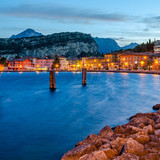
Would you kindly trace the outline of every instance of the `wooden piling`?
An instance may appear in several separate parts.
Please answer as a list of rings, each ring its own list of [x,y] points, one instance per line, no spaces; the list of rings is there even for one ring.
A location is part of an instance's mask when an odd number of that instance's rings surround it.
[[[86,85],[87,72],[87,70],[88,69],[84,68],[82,70],[82,85]]]
[[[50,71],[50,89],[52,90],[56,89],[55,75],[55,71],[51,70],[53,71]]]

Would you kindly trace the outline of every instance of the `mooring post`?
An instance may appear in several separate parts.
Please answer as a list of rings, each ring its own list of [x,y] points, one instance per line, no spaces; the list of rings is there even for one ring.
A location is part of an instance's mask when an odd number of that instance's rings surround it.
[[[55,71],[53,70],[51,71],[50,72],[50,89],[54,90],[55,89],[56,89],[55,74]]]
[[[82,70],[82,85],[86,85],[87,72],[87,70],[88,69],[84,68]]]

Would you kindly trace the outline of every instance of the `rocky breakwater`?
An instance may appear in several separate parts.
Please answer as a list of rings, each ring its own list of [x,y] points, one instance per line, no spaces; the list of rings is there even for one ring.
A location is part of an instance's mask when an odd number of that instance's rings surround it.
[[[160,110],[156,111],[158,112],[150,113],[139,113],[131,117],[129,122],[128,123],[121,126],[118,126],[112,129],[108,126],[104,127],[98,134],[99,135],[92,134],[87,137],[84,141],[81,141],[76,144],[76,147],[65,154],[64,155],[61,160],[117,160],[160,160]]]

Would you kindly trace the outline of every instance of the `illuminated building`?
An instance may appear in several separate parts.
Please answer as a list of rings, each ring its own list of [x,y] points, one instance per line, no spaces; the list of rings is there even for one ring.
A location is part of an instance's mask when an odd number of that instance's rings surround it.
[[[154,54],[159,53],[160,53],[160,40],[158,40],[154,42]]]
[[[88,69],[89,70],[103,69],[104,68],[104,64],[105,62],[104,58],[98,57],[82,57],[82,67],[84,67]]]
[[[105,68],[112,69],[118,69],[119,68],[120,60],[120,56],[123,54],[120,52],[115,52],[113,53],[109,53],[104,55],[105,63]]]
[[[72,59],[68,59],[68,70],[81,70],[82,68],[82,60],[81,59],[73,58]]]
[[[36,70],[47,70],[51,69],[54,59],[37,59],[36,62],[36,68],[35,66]]]
[[[129,53],[125,53],[120,56],[120,65],[122,69],[134,69],[136,67],[137,69],[141,69],[145,67],[146,67],[147,70],[147,65],[149,61],[149,54],[145,53],[139,53],[131,52],[127,52]]]
[[[0,71],[4,71],[4,67],[1,63],[0,66]]]
[[[67,70],[68,68],[68,63],[67,58],[63,56],[59,56],[60,64],[60,70]]]
[[[11,70],[15,71],[22,70],[29,70],[33,69],[33,66],[31,60],[23,58],[22,59],[18,58],[20,59],[15,59],[7,60],[8,64],[8,69]]]

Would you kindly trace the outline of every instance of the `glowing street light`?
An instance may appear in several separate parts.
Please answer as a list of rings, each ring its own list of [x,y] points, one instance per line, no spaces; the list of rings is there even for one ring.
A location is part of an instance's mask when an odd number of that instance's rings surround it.
[[[155,63],[158,64],[158,60],[155,60]]]
[[[141,65],[145,64],[144,63],[144,61],[141,61]]]
[[[54,66],[57,68],[60,66],[57,64]]]

